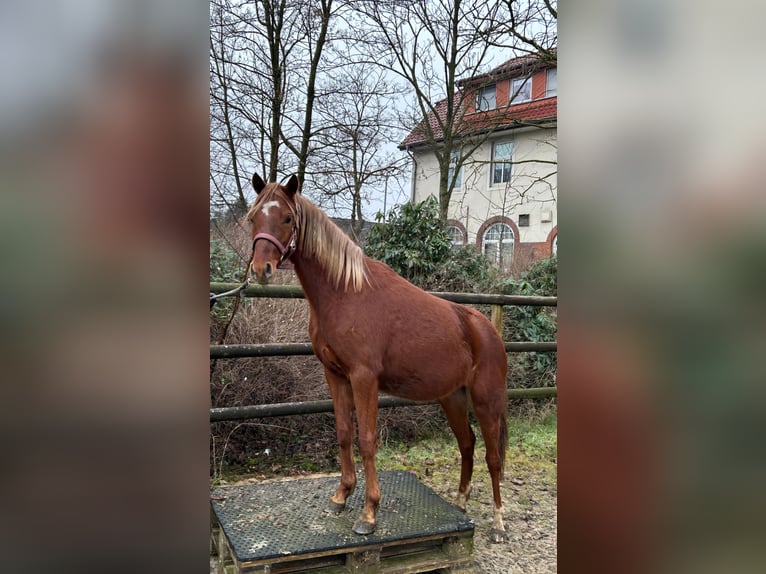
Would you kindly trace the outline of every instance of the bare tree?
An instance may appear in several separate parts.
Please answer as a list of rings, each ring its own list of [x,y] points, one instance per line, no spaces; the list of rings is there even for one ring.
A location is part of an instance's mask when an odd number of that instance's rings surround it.
[[[240,195],[239,172],[243,163],[265,175],[268,180],[277,180],[280,173],[296,169],[303,182],[310,151],[310,141],[313,135],[313,110],[316,97],[316,83],[322,72],[322,53],[327,42],[334,0],[259,0],[252,2],[232,0],[214,0],[211,6],[211,117],[212,144],[221,143],[228,155],[228,161],[222,165],[231,169],[236,184],[238,200]]]
[[[214,0],[211,4],[210,58],[211,80],[211,185],[219,202],[231,205],[247,204],[249,179],[253,169],[273,179],[277,177],[279,165],[280,127],[284,113],[283,94],[285,61],[295,46],[295,41],[288,42],[282,38],[291,38],[297,34],[284,21],[284,2],[275,5],[268,1],[253,3],[230,0]]]
[[[401,173],[403,159],[384,149],[404,134],[393,115],[395,90],[381,70],[359,61],[348,34],[353,3],[345,0],[214,0],[211,6],[210,66],[211,76],[211,188],[217,204],[230,211],[236,211],[247,205],[249,176],[254,169],[274,181],[285,173],[296,172],[300,180],[318,201],[350,209],[352,219],[358,226],[363,218],[362,204],[376,188],[385,188],[385,180]]]
[[[470,78],[479,77],[489,68],[490,50],[494,46],[515,47],[521,43],[527,52],[536,52],[537,36],[526,30],[516,35],[509,34],[508,23],[509,13],[516,14],[517,1],[509,0],[501,4],[475,0],[414,0],[407,2],[365,0],[359,3],[358,10],[373,25],[374,33],[365,32],[364,45],[371,48],[369,62],[378,65],[402,78],[411,89],[413,104],[408,122],[419,134],[433,152],[439,167],[439,201],[441,218],[445,220],[459,171],[498,126],[507,120],[502,114],[488,114],[479,130],[473,122],[465,122],[465,115],[474,109],[476,89],[483,86],[479,83],[466,83]],[[494,78],[486,77],[485,84],[494,83]]]
[[[310,151],[310,144],[313,134],[313,118],[317,95],[317,81],[321,71],[320,65],[325,47],[328,41],[328,34],[333,8],[333,0],[316,0],[312,2],[307,2],[307,9],[302,18],[302,29],[305,35],[305,50],[309,64],[305,88],[305,106],[303,114],[303,124],[300,134],[300,146],[296,147],[291,142],[290,138],[283,135],[285,145],[293,151],[297,157],[298,163],[297,175],[300,183],[304,182]]]
[[[240,171],[238,130],[236,126],[236,95],[231,87],[232,79],[231,47],[226,40],[232,37],[235,24],[232,19],[228,1],[211,3],[210,64],[210,106],[211,124],[210,128],[211,188],[211,204],[215,210],[242,213],[247,209],[248,202],[245,195]],[[221,176],[231,174],[230,178]]]
[[[556,60],[556,48],[558,43],[557,30],[557,2],[553,0],[502,0],[499,5],[498,19],[494,22],[488,24],[486,31],[487,42],[497,47],[513,49],[517,54],[532,54],[544,64],[554,64]]]
[[[386,154],[385,146],[404,134],[393,111],[393,103],[402,91],[387,79],[382,70],[365,65],[354,64],[346,59],[346,64],[335,72],[325,89],[326,95],[319,101],[322,129],[318,134],[313,178],[319,185],[324,184],[325,196],[332,199],[333,203],[343,202],[350,211],[352,228],[358,237],[364,218],[362,207],[372,190],[386,186],[389,180],[402,175],[406,161],[392,149]],[[335,54],[340,59],[348,55]]]
[[[414,102],[408,122],[413,127],[417,124],[425,140],[431,145],[440,169],[439,201],[441,217],[446,220],[449,201],[455,185],[454,174],[479,144],[465,141],[461,129],[463,117],[467,109],[467,92],[458,90],[458,79],[478,74],[487,63],[489,45],[485,40],[486,22],[495,22],[496,5],[482,0],[415,0],[410,2],[360,2],[359,9],[374,27],[374,33],[369,35],[367,44],[375,55],[370,60],[395,74],[406,82],[412,91]],[[449,178],[451,163],[457,167]]]

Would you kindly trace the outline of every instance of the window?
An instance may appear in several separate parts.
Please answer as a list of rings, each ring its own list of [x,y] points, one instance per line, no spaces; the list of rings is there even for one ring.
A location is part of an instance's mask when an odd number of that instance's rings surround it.
[[[482,239],[482,253],[492,262],[496,264],[504,271],[509,271],[511,266],[513,256],[514,238],[512,229],[509,225],[502,223],[496,223],[487,228]]]
[[[493,109],[496,107],[496,87],[493,83],[493,85],[482,87],[477,90],[476,106],[476,111],[483,111]]]
[[[447,230],[451,243],[452,247],[462,246],[464,243],[464,235],[462,229],[456,225],[448,225]]]
[[[449,167],[448,178],[448,183],[451,183],[453,179],[454,168],[457,163],[460,153],[459,151],[453,151],[451,154]],[[462,165],[455,177],[454,188],[460,188],[462,184]]]
[[[557,96],[557,68],[551,68],[547,70],[546,87],[546,97]]]
[[[528,101],[531,99],[531,83],[530,78],[517,78],[512,81],[511,99],[511,103],[518,103]]]
[[[521,227],[528,227],[530,224],[530,215],[528,214],[520,214],[518,218],[518,226]]]
[[[557,255],[557,234],[556,234],[553,239],[552,246],[552,255]]]
[[[491,181],[491,185],[497,185],[511,182],[511,170],[512,142],[495,142],[492,146]]]

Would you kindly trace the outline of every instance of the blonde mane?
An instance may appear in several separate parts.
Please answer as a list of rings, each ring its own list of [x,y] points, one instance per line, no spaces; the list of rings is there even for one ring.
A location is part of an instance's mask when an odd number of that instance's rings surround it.
[[[298,248],[303,255],[314,258],[317,262],[327,273],[330,280],[337,288],[343,280],[345,291],[351,285],[354,291],[361,291],[366,279],[365,257],[361,248],[355,243],[315,205],[297,193],[294,200],[300,206]]]

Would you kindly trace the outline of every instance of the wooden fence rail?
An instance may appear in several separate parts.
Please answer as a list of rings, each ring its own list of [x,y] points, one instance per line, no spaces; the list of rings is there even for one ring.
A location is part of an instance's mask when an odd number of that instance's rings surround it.
[[[333,412],[332,400],[216,408],[210,408],[210,422],[218,422],[267,417]],[[557,306],[557,297],[431,292],[436,296],[459,304],[487,304],[492,306],[491,320],[502,336],[503,306]],[[229,359],[249,357],[302,356],[314,354],[311,343],[278,343],[264,344],[210,345],[210,359]],[[295,285],[250,285],[241,294],[246,297],[287,298],[304,298],[302,287]],[[557,342],[504,342],[506,352],[557,352]],[[524,389],[508,389],[508,399],[539,399],[557,397],[556,386]],[[437,402],[416,402],[382,395],[379,399],[379,408],[436,404]],[[232,283],[212,282],[210,286],[210,293],[218,294],[235,289],[239,285]]]
[[[491,294],[453,293],[447,292],[429,292],[433,295],[454,302],[464,304],[513,305],[536,306],[557,306],[557,297],[547,296],[526,296]],[[297,285],[256,285],[249,285],[242,293],[247,297],[290,298],[304,298],[303,289]],[[239,284],[233,283],[210,282],[210,292],[216,294],[223,293],[236,288]]]
[[[234,407],[210,408],[210,422],[217,422],[281,416],[301,415],[319,413],[333,413],[332,400],[310,401]],[[508,389],[508,399],[538,399],[553,398],[557,396],[557,389],[553,387],[542,387],[544,388],[514,389]],[[418,402],[387,396],[380,396],[378,408],[388,408],[408,406],[437,405],[438,401]]]
[[[226,359],[250,357],[304,356],[314,354],[312,343],[277,343],[273,344],[248,344],[210,345],[210,359]],[[557,348],[557,342],[505,342],[506,352],[555,352]]]

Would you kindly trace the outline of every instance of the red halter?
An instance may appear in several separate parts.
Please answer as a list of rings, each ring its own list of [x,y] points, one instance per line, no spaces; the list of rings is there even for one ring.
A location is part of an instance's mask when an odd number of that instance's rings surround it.
[[[299,205],[296,201],[295,206],[296,209],[293,211],[294,223],[291,235],[286,246],[281,243],[276,237],[268,233],[259,233],[254,236],[253,243],[253,253],[255,249],[255,243],[260,239],[265,239],[274,245],[280,252],[281,256],[277,266],[278,269],[285,269],[284,264],[295,252],[297,245],[297,235],[299,228],[299,223],[301,210]]]

